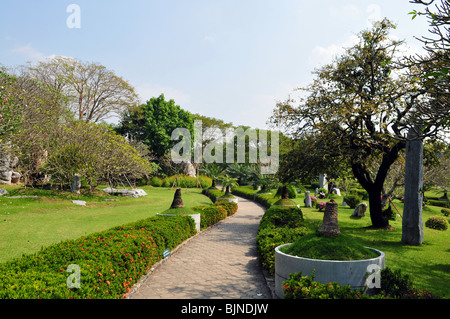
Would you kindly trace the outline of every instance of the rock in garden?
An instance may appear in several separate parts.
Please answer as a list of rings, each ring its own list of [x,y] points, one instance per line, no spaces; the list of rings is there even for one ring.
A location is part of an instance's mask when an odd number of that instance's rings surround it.
[[[0,166],[0,184],[9,184],[11,183],[11,179],[12,173],[8,167],[4,166]]]
[[[312,203],[310,193],[311,192],[307,191],[305,193],[305,206],[308,207],[312,207]]]
[[[0,196],[7,195],[9,194],[7,190],[2,188],[0,188]]]
[[[352,214],[352,217],[364,217],[367,210],[368,205],[365,203],[361,203],[355,208]]]
[[[18,172],[12,172],[11,177],[11,183],[14,183],[15,184],[19,182],[21,177],[21,174]]]
[[[84,201],[78,200],[74,200],[71,202],[77,205],[86,206],[86,202]]]
[[[73,179],[73,183],[71,185],[71,192],[76,194],[80,194],[81,184],[81,175],[79,174],[74,174]]]
[[[171,208],[175,208],[184,207],[184,204],[182,200],[181,193],[181,189],[176,189],[176,191],[174,195],[174,198],[172,203]]]
[[[340,231],[338,225],[338,203],[333,200],[330,200],[332,201],[326,203],[322,226],[319,228],[319,232],[323,235],[327,237],[335,237],[340,235]]]

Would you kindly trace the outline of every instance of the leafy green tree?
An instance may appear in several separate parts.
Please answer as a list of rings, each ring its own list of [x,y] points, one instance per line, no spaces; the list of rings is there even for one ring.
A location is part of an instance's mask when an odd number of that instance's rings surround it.
[[[101,183],[106,182],[114,186],[121,182],[125,183],[132,180],[147,176],[153,171],[153,168],[147,160],[133,147],[128,142],[125,138],[115,133],[105,125],[100,125],[93,123],[89,123],[76,121],[67,124],[58,132],[53,133],[50,137],[53,141],[52,146],[48,151],[48,157],[45,163],[41,166],[42,171],[52,176],[52,182],[57,183],[64,187],[70,184],[74,174],[78,173],[85,179],[90,186],[92,190]]]
[[[124,113],[119,127],[116,129],[120,134],[142,142],[148,146],[152,154],[159,158],[165,155],[177,142],[171,140],[172,131],[178,128],[184,128],[188,129],[193,137],[193,130],[194,118],[192,114],[184,110],[178,105],[176,105],[173,99],[166,101],[162,93],[160,96],[151,98],[147,103],[131,108]]]

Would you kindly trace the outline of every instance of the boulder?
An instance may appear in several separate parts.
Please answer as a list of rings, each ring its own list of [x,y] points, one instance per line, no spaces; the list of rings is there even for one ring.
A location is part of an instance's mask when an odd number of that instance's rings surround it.
[[[0,188],[0,196],[7,195],[9,194],[7,190],[2,188]]]
[[[361,203],[355,208],[352,214],[352,217],[364,217],[368,206],[366,203]]]

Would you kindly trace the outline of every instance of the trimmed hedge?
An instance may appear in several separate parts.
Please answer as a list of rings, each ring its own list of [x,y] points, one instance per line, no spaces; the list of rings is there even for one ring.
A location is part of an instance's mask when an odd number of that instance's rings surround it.
[[[206,195],[208,197],[215,203],[219,197],[220,197],[224,196],[225,192],[222,191],[217,188],[213,188],[211,187],[202,190],[202,194]]]
[[[167,248],[172,249],[196,233],[195,224],[192,218],[183,216],[177,217],[170,217],[158,216],[110,229],[103,232],[96,233],[74,240],[65,241],[49,246],[34,254],[28,255],[0,265],[0,299],[41,299],[52,298],[56,299],[69,298],[85,299],[90,298],[100,299],[113,298],[123,298],[133,285],[157,262],[163,258],[163,251]],[[70,264],[77,264],[80,268],[80,288],[68,288],[67,279],[71,274],[65,271]]]
[[[301,236],[307,235],[308,229],[302,225],[303,217],[300,207],[291,207],[273,206],[266,211],[261,220],[258,229],[257,238],[256,238],[259,257],[262,267],[272,275],[274,275],[275,253],[275,247],[284,244],[293,242]]]
[[[279,199],[273,196],[275,195],[270,194],[266,194],[260,193],[257,191],[247,187],[237,187],[232,190],[232,193],[238,196],[240,196],[250,200],[253,200],[267,208],[268,208]]]
[[[173,249],[196,233],[195,221],[190,216],[178,216],[172,217],[156,216],[147,219],[116,227],[73,240],[64,241],[47,247],[36,253],[7,262],[0,265],[0,299],[95,299],[124,298],[134,284],[157,262],[163,258],[163,253],[166,248]],[[208,227],[233,214],[237,211],[237,204],[218,200],[214,205],[191,208],[201,214],[201,229]],[[80,267],[80,288],[68,288],[67,281],[72,274],[66,271],[72,263]]]
[[[197,183],[197,177],[192,177],[185,175],[176,175],[168,177],[162,178],[154,176],[149,181],[149,185],[156,187],[172,187],[177,177],[177,187],[184,188],[195,188],[199,186],[202,188],[211,187],[212,183],[212,179],[201,174],[198,178],[199,185]]]

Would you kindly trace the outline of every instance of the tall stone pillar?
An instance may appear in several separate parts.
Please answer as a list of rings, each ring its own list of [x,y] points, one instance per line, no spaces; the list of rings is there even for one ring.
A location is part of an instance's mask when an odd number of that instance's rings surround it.
[[[405,245],[419,245],[423,243],[424,236],[423,231],[422,209],[423,201],[423,141],[419,139],[417,133],[411,128],[408,134],[408,140],[406,144],[405,173],[405,183],[404,204],[402,224],[402,243]]]

